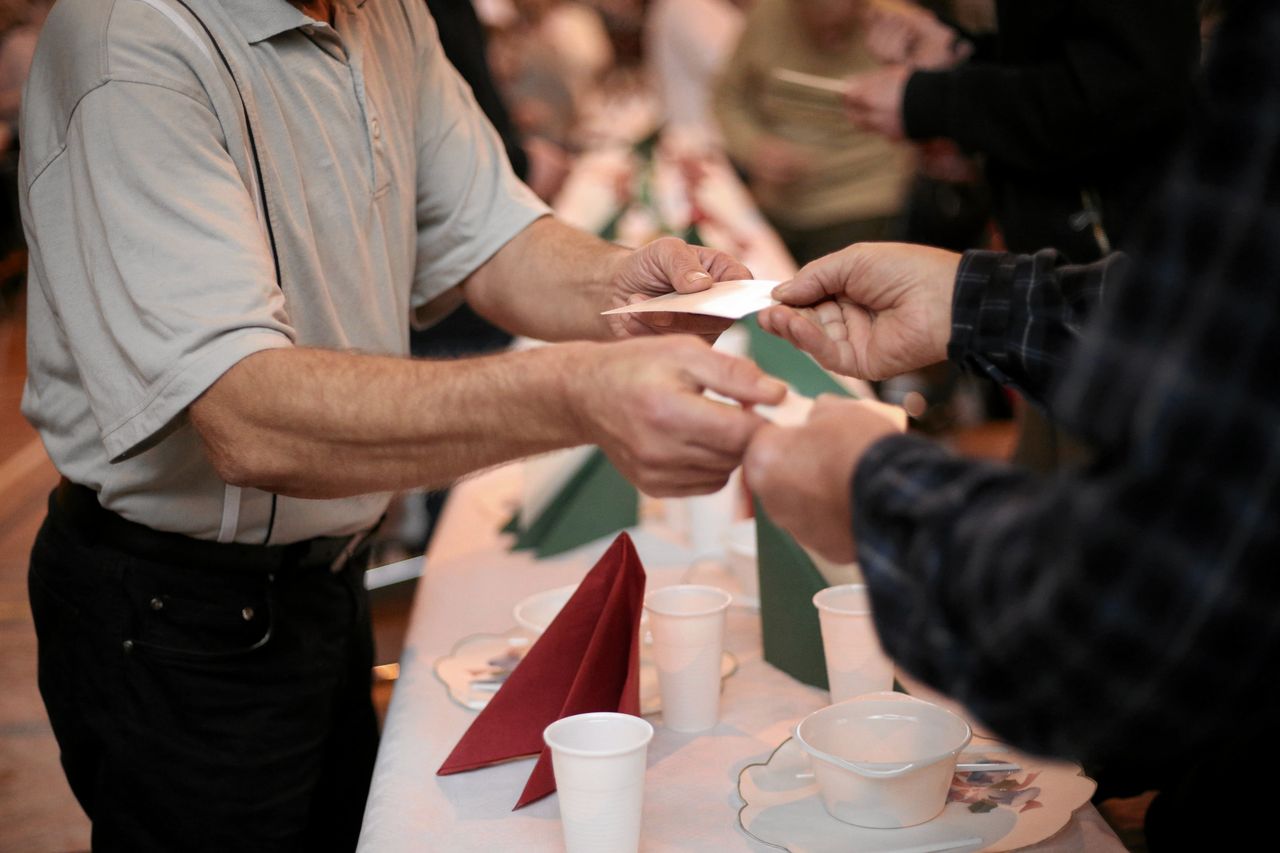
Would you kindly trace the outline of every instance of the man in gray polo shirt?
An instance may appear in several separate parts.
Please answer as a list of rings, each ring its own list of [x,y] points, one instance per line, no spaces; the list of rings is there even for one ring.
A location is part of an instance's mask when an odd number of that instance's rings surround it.
[[[354,845],[377,738],[367,690],[370,649],[367,609],[353,553],[399,487],[441,484],[485,466],[554,448],[596,442],[635,483],[656,494],[703,493],[722,485],[760,421],[749,411],[702,398],[706,387],[747,404],[778,401],[783,389],[748,363],[714,353],[696,337],[655,338],[656,330],[717,334],[718,324],[604,322],[600,310],[673,289],[694,290],[749,273],[726,256],[668,239],[629,253],[557,223],[511,172],[499,142],[441,50],[420,0],[61,0],[49,18],[35,57],[22,118],[22,206],[31,252],[29,371],[24,408],[64,477],[32,555],[31,594],[41,646],[41,685],[73,789],[94,822],[94,849],[165,850],[349,849]],[[436,317],[465,298],[485,317],[519,334],[581,342],[455,363],[406,361],[408,319]]]

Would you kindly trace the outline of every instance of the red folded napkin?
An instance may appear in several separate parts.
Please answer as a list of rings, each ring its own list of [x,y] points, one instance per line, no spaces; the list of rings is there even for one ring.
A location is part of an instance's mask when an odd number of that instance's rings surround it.
[[[541,736],[546,726],[563,717],[588,712],[621,712],[639,716],[639,629],[645,585],[645,572],[629,535],[623,532],[589,573],[564,607],[476,719],[437,772],[440,776],[474,769],[539,753],[539,758],[515,807],[520,808],[555,791],[550,755]]]

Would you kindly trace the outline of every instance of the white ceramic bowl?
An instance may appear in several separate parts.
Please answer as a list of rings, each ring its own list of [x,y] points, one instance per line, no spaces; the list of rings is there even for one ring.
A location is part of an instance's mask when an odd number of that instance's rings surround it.
[[[513,618],[519,626],[537,636],[544,632],[577,590],[579,584],[570,584],[531,595],[517,603],[513,609]],[[642,627],[647,624],[647,616],[642,613],[641,618]]]
[[[876,828],[899,828],[927,822],[943,810],[959,754],[969,743],[973,734],[964,720],[946,709],[902,694],[871,693],[818,710],[799,722],[794,732],[797,743],[810,756],[824,806],[833,817],[852,825]]]
[[[513,616],[519,626],[537,635],[543,633],[577,589],[578,584],[571,584],[534,594],[518,602],[513,609]]]

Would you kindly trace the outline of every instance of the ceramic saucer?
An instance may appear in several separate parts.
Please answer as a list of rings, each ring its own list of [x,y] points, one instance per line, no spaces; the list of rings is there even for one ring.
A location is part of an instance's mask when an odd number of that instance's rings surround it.
[[[463,707],[472,710],[482,710],[533,645],[535,638],[530,632],[516,627],[502,634],[476,634],[460,640],[448,655],[438,659],[432,668],[436,676],[446,687],[452,700]],[[640,691],[641,713],[646,716],[661,711],[657,670],[649,657],[647,648],[642,648],[640,664]],[[737,671],[738,660],[729,652],[723,652],[721,662],[721,678],[727,678]]]
[[[1065,826],[1075,809],[1087,802],[1097,785],[1077,765],[1031,758],[989,739],[976,738],[963,754],[963,761],[1003,761],[1019,764],[1020,771],[956,774],[944,811],[937,817],[921,825],[897,829],[869,829],[846,824],[830,816],[823,807],[808,758],[792,738],[784,741],[764,763],[747,765],[739,775],[738,793],[744,804],[738,816],[740,826],[751,837],[773,848],[798,853],[833,853],[851,850],[884,851],[948,850],[957,853],[980,850],[1010,851],[1044,840]],[[969,838],[973,842],[950,848],[945,842],[958,843]]]

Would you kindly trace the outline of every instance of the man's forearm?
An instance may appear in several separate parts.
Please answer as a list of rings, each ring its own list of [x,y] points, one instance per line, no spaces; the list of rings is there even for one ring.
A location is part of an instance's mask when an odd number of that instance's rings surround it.
[[[610,307],[611,286],[617,267],[631,252],[546,216],[527,227],[470,276],[464,284],[466,298],[476,313],[512,332],[545,340],[606,339],[612,336],[600,312]]]
[[[312,349],[269,350],[251,355],[233,367],[192,406],[189,412],[216,469],[227,482],[297,497],[326,498],[447,483],[468,472],[522,456],[581,443],[583,436],[564,386],[569,364],[584,357],[588,344],[573,344],[530,352],[448,362],[419,361]]]

